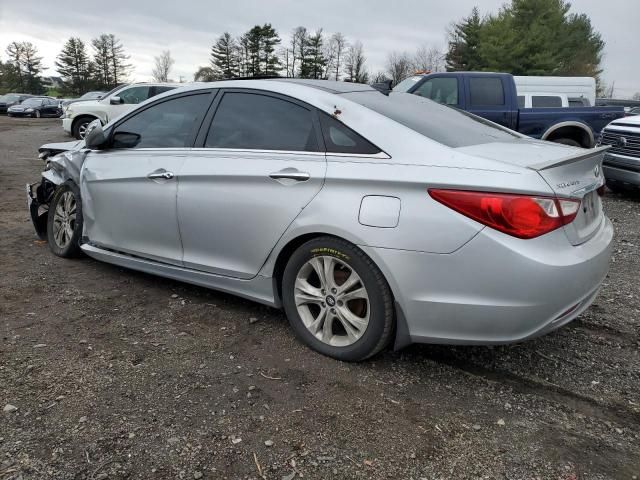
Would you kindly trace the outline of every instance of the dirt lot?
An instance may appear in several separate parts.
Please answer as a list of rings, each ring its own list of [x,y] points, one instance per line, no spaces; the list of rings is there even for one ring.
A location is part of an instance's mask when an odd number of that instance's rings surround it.
[[[357,365],[340,363],[311,352],[295,340],[281,312],[224,294],[107,265],[86,258],[72,261],[56,258],[35,235],[26,213],[25,182],[38,180],[42,166],[35,149],[44,142],[67,140],[57,120],[0,119],[0,403],[1,408],[10,403],[18,410],[0,414],[0,479],[242,478],[291,479],[359,478],[428,479],[461,478],[531,479],[630,479],[640,477],[640,218],[640,200],[611,194],[606,200],[606,210],[616,227],[615,258],[603,290],[591,309],[565,329],[526,344],[495,348],[416,346]]]

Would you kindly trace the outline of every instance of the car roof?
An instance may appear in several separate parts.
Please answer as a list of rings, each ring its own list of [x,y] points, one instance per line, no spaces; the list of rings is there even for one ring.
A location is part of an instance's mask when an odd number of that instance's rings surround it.
[[[273,77],[275,78],[236,78],[206,82],[196,82],[177,84],[184,90],[198,90],[208,88],[250,88],[252,84],[261,85],[262,89],[266,86],[273,83],[297,85],[334,94],[341,94],[355,92],[364,92],[373,91],[378,92],[378,90],[369,85],[351,82],[345,82],[329,80]]]

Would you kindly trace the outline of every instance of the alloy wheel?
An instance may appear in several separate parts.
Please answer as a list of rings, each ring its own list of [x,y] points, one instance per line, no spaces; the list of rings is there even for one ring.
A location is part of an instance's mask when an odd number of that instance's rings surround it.
[[[343,261],[331,256],[316,256],[304,263],[296,276],[294,295],[296,308],[304,325],[310,333],[325,344],[342,347],[351,345],[358,341],[365,332],[369,323],[370,309],[369,295],[363,281],[353,268]]]
[[[53,235],[57,246],[64,249],[70,243],[74,233],[76,217],[76,202],[75,197],[71,191],[65,191],[62,195],[55,208],[53,224]]]

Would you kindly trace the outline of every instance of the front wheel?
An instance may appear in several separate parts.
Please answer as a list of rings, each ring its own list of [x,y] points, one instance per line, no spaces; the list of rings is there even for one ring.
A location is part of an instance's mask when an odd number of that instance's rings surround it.
[[[79,140],[83,140],[87,132],[87,126],[96,118],[86,117],[82,117],[74,122],[72,129],[72,133],[75,138]]]
[[[39,110],[35,110],[33,114],[34,117],[36,118],[40,118],[41,116],[41,112]]]
[[[376,354],[389,343],[393,331],[394,315],[392,293],[381,272],[368,256],[357,247],[343,240],[332,237],[321,237],[312,240],[299,247],[290,258],[284,272],[282,286],[283,305],[291,326],[298,337],[306,344],[318,352],[343,361],[360,361]]]
[[[78,256],[81,251],[79,242],[82,234],[82,225],[83,221],[82,212],[82,206],[79,189],[75,184],[69,181],[63,184],[58,187],[50,204],[47,222],[47,238],[50,249],[56,255],[64,258],[68,258]]]

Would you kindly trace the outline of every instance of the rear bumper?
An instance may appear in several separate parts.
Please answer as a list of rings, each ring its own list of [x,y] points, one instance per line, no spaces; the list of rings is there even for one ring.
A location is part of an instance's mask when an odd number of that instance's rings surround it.
[[[518,342],[547,333],[571,321],[589,306],[595,297],[608,271],[613,233],[613,228],[609,220],[605,218],[594,236],[582,245],[570,246],[562,229],[532,240],[519,240],[486,228],[467,244],[456,252],[443,255],[363,247],[382,270],[388,280],[406,323],[406,331],[412,343],[495,344]]]
[[[603,165],[603,171],[605,178],[609,181],[621,182],[626,184],[630,184],[636,186],[640,186],[640,158],[633,157],[609,153],[607,153],[604,158]]]

